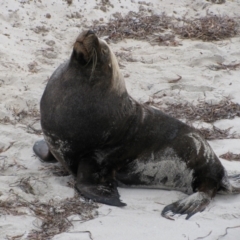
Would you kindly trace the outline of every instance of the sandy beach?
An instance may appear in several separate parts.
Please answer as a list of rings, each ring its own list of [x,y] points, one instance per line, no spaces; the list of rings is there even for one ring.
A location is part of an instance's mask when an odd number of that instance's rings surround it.
[[[87,201],[77,195],[73,187],[74,179],[63,170],[60,164],[44,164],[33,154],[32,147],[35,141],[43,138],[40,123],[39,103],[48,79],[56,68],[70,57],[74,41],[80,32],[87,29],[93,29],[107,41],[117,57],[130,95],[140,102],[153,105],[199,129],[207,139],[229,174],[240,173],[239,150],[240,142],[240,35],[239,31],[240,17],[240,0],[221,1],[189,0],[174,1],[164,0],[141,1],[133,0],[91,0],[87,1],[69,0],[1,0],[0,5],[0,182],[0,239],[48,239],[61,240],[70,239],[119,240],[148,239],[195,240],[199,239],[218,240],[232,240],[239,239],[240,195],[217,195],[204,212],[198,213],[188,220],[183,216],[175,216],[175,222],[161,217],[161,212],[164,206],[183,198],[186,194],[176,191],[168,191],[153,189],[131,189],[119,188],[121,199],[128,205],[123,208],[112,207]],[[67,217],[69,224],[66,231],[63,225],[54,227],[45,219],[48,215],[54,219],[52,215],[64,216],[69,208],[72,215]],[[211,17],[211,24],[214,34],[205,36],[195,32],[197,24],[207,17]],[[139,23],[146,20],[145,15],[152,21],[148,25],[149,31],[143,32]],[[139,26],[139,33],[133,33],[132,23]],[[223,25],[216,31],[215,24],[221,20]],[[37,232],[50,232],[52,227],[54,234],[46,235]],[[228,28],[226,33],[217,35],[224,27]],[[117,24],[131,21],[124,28]],[[223,155],[229,152],[236,155]],[[45,229],[42,225],[46,220]]]

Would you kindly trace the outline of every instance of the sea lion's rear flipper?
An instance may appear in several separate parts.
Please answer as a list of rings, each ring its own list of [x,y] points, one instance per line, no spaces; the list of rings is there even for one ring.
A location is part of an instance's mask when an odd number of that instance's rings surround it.
[[[240,174],[236,174],[227,176],[227,172],[221,183],[221,190],[217,193],[224,194],[239,194],[240,192]]]
[[[50,151],[48,146],[46,142],[44,141],[46,140],[38,140],[40,141],[36,141],[33,147],[33,150],[35,154],[39,157],[41,161],[50,163],[54,163],[57,162],[57,161]]]
[[[229,180],[231,185],[231,193],[234,194],[239,194],[240,192],[240,174],[234,174],[236,175],[229,176]]]
[[[99,173],[97,164],[94,160],[88,159],[89,160],[82,161],[79,164],[78,168],[76,188],[80,193],[82,195],[87,198],[97,202],[109,205],[123,207],[121,206],[126,206],[126,204],[122,202],[121,202],[119,193],[118,193],[116,181],[111,177],[111,173],[105,174],[105,176],[103,176],[99,177],[98,173]],[[108,180],[103,180],[106,179]]]
[[[202,212],[208,205],[210,202],[210,196],[207,194],[203,192],[197,192],[182,200],[180,200],[171,204],[166,206],[163,210],[161,215],[166,218],[168,219],[172,219],[171,217],[177,214],[181,214],[182,215],[187,214],[186,220],[187,219],[188,219],[198,212]]]

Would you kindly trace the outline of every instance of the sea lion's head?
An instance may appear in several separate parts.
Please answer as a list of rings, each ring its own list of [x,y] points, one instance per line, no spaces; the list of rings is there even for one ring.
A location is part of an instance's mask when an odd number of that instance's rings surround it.
[[[125,83],[122,75],[120,71],[118,63],[115,55],[112,51],[108,44],[103,40],[98,38],[93,31],[89,30],[90,31],[83,31],[77,38],[74,44],[72,57],[73,61],[79,65],[84,70],[89,73],[89,81],[95,82],[103,81],[109,85],[109,89],[114,89],[120,94],[126,91]]]

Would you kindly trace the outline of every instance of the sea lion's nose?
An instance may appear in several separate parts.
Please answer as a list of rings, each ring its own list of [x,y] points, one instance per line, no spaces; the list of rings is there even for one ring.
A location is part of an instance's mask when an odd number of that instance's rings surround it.
[[[90,30],[87,32],[87,36],[93,34],[94,34],[96,33],[92,30]]]

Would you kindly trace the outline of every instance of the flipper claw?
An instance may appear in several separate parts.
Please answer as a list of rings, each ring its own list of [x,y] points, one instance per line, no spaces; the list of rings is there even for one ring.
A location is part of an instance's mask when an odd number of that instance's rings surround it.
[[[186,198],[182,200],[178,201],[166,206],[163,210],[161,214],[164,217],[168,219],[172,216],[177,215],[175,214],[180,214],[182,215],[187,214],[186,219],[188,219],[198,212],[202,212],[207,206],[210,202],[210,198],[209,195],[203,192],[197,192]]]

